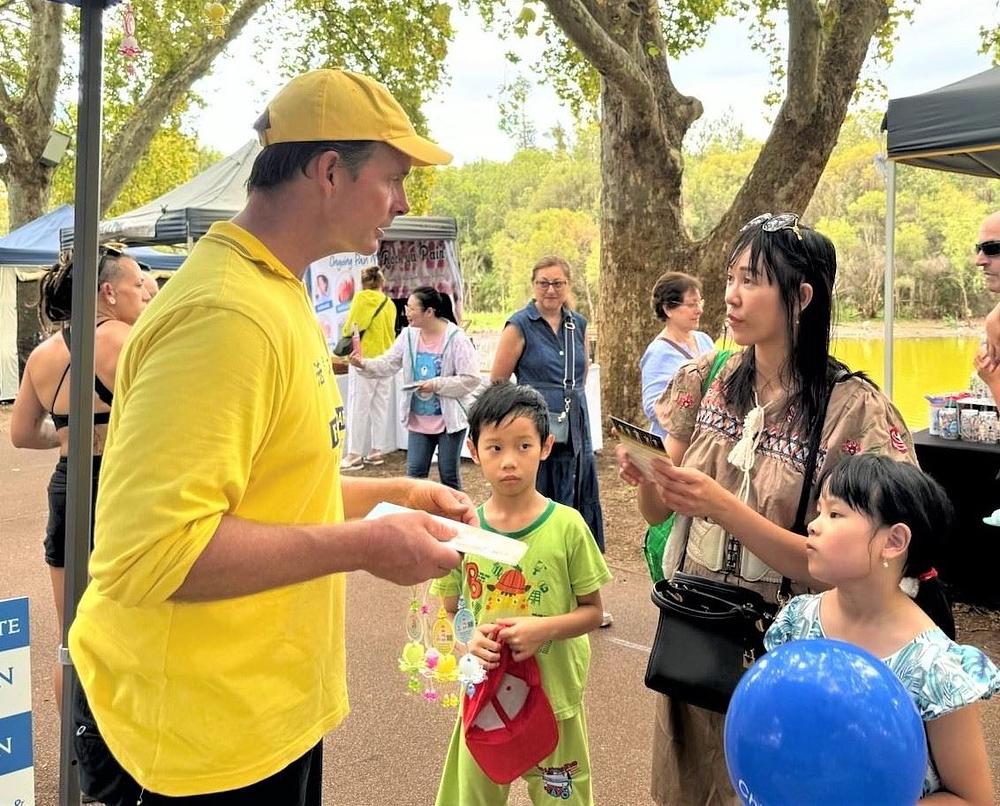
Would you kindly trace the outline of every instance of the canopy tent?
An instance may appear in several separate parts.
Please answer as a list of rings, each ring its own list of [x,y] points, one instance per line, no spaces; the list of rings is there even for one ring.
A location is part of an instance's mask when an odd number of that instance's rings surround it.
[[[213,222],[230,218],[244,206],[246,199],[246,184],[253,162],[260,150],[256,141],[249,141],[236,151],[203,171],[188,181],[144,205],[114,218],[101,222],[99,226],[100,240],[118,240],[131,244],[185,244],[190,246],[208,230]],[[73,243],[73,229],[68,227],[61,234],[61,240],[64,245]]]
[[[23,284],[33,282],[38,275],[40,267],[50,266],[57,260],[60,249],[60,229],[72,226],[75,213],[72,205],[63,205],[0,238],[0,400],[11,400],[16,393],[19,377],[19,368],[37,341],[37,323],[30,311],[34,301],[34,289],[26,290]],[[139,262],[160,270],[176,270],[184,260],[184,256],[164,253],[148,248],[138,248],[128,250]]]
[[[0,240],[0,268],[7,267],[47,266],[55,262],[61,248],[60,235],[61,229],[72,228],[75,213],[73,206],[67,204],[59,207],[11,232]],[[183,255],[169,254],[148,248],[129,249],[129,254],[135,257],[137,261],[156,269],[173,270],[179,268],[184,259]]]
[[[100,240],[118,240],[131,244],[191,245],[206,233],[214,222],[232,218],[246,203],[246,185],[254,160],[261,150],[256,140],[251,140],[232,153],[183,184],[140,207],[99,224]],[[441,239],[453,241],[457,239],[457,227],[453,218],[400,216],[385,231],[384,240],[391,241]],[[68,222],[60,231],[60,244],[66,249],[73,244],[73,228]]]
[[[1000,66],[923,94],[890,100],[882,127],[887,133],[887,182],[886,261],[884,284],[885,362],[884,388],[887,394],[892,395],[894,292],[895,278],[894,255],[896,163],[985,177],[1000,178],[1000,116],[996,111],[1000,98]]]

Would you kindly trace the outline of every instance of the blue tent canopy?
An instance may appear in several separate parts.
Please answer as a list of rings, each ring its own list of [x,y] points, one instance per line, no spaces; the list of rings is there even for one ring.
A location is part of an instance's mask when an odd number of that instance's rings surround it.
[[[0,265],[31,266],[51,265],[57,260],[60,249],[60,230],[74,224],[74,208],[70,205],[63,205],[0,238]],[[156,269],[176,270],[184,260],[184,255],[174,255],[147,248],[133,248],[128,251],[139,262]]]

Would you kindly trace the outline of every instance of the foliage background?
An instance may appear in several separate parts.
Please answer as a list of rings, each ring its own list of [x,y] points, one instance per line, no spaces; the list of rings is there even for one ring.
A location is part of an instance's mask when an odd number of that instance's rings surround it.
[[[467,280],[465,305],[471,311],[511,311],[528,299],[530,268],[540,256],[554,252],[564,255],[575,268],[574,287],[579,307],[587,316],[597,303],[600,242],[598,232],[600,181],[597,125],[587,124],[549,148],[521,148],[509,162],[483,161],[440,170],[429,200],[429,213],[456,217],[459,225],[461,262]],[[896,248],[898,318],[966,318],[984,315],[992,306],[971,249],[982,218],[1000,208],[1000,182],[901,166],[898,170]],[[841,320],[881,317],[886,203],[884,173],[877,155],[885,149],[879,131],[881,112],[861,110],[850,116],[803,220],[830,236],[837,246],[839,267],[837,290]],[[763,143],[748,137],[728,116],[702,124],[688,139],[684,189],[685,222],[695,239],[707,235],[729,204],[757,156]],[[686,270],[684,266],[663,266],[663,271]]]

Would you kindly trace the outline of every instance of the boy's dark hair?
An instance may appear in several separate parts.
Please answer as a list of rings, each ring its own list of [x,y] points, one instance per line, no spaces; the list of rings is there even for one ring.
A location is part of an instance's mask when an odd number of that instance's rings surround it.
[[[356,179],[362,167],[372,154],[377,141],[361,140],[357,141],[316,141],[279,143],[267,146],[258,154],[253,164],[247,183],[247,190],[266,190],[274,188],[293,178],[298,171],[304,175],[310,161],[319,154],[326,151],[336,151],[352,178]]]
[[[542,395],[536,390],[528,386],[518,385],[508,381],[495,381],[481,393],[469,411],[468,416],[469,437],[474,445],[478,446],[478,441],[483,425],[498,425],[518,417],[526,417],[534,422],[540,439],[543,444],[549,435],[548,406]]]
[[[843,500],[850,508],[868,518],[880,527],[902,523],[910,528],[911,537],[903,572],[904,577],[918,578],[931,572],[942,558],[953,521],[953,507],[941,485],[917,467],[879,454],[867,453],[849,457],[820,479],[820,489],[825,488],[827,494]],[[940,579],[936,575],[920,582],[915,601],[950,638],[955,638],[955,626],[950,603]]]

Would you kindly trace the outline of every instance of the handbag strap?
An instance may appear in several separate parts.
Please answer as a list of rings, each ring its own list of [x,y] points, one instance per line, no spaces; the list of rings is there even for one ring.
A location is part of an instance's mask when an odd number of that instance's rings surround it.
[[[835,385],[850,375],[841,369],[835,376],[817,412],[812,430],[806,462],[804,468],[802,488],[800,494],[796,515],[791,531],[804,535],[806,534],[806,526],[805,522],[813,480],[817,465],[822,434],[830,399]],[[783,575],[778,594],[778,603],[783,603],[790,598],[791,586],[791,580]]]
[[[363,337],[364,333],[369,329],[370,329],[375,320],[382,309],[386,304],[389,300],[388,296],[383,295],[383,300],[376,309],[371,318],[367,327],[359,333],[359,337]]]
[[[690,361],[693,357],[692,354],[680,344],[670,339],[663,336],[658,337],[671,346],[681,354],[685,358]]]
[[[564,358],[563,388],[564,398],[564,412],[569,412],[571,401],[570,389],[575,389],[576,385],[575,358],[575,336],[576,324],[572,317],[572,313],[567,313],[563,320],[564,344],[563,354]]]
[[[830,398],[835,385],[850,375],[842,370],[837,373],[822,401],[816,415],[810,438],[809,446],[803,474],[803,481],[794,522],[791,531],[805,535],[805,519],[810,497],[812,482],[816,469],[822,433]],[[721,351],[716,356],[711,372],[703,384],[703,395],[722,366],[728,359],[730,352]],[[783,574],[777,595],[777,601],[782,604],[790,598],[792,580]],[[681,554],[681,563],[678,570],[683,571],[683,567],[690,531],[685,536],[685,545]],[[726,352],[725,357],[720,362],[720,354]]]

